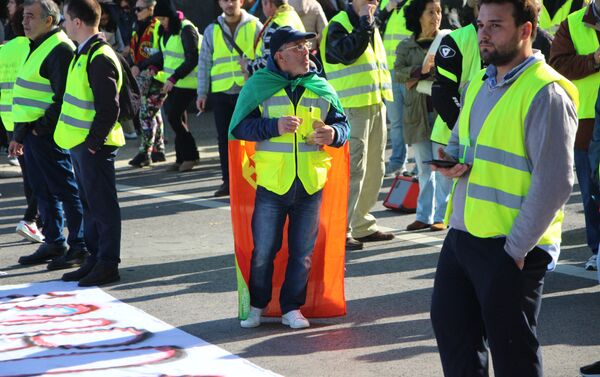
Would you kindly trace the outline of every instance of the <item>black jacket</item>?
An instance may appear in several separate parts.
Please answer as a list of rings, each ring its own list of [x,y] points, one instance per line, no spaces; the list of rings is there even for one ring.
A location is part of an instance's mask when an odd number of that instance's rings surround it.
[[[359,17],[350,4],[346,9],[353,28],[352,32],[348,33],[344,27],[336,21],[329,24],[325,49],[327,63],[334,64],[340,63],[347,65],[353,64],[364,52],[370,43],[373,43],[374,32],[375,28],[375,22],[369,23],[367,16]]]

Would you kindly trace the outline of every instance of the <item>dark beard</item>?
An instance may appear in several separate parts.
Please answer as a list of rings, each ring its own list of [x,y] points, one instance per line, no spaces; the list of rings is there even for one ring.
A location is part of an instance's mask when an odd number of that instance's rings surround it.
[[[512,50],[504,52],[500,52],[496,50],[484,57],[484,53],[481,53],[482,59],[487,65],[501,66],[505,65],[509,63],[518,55],[519,51],[517,48],[512,49]]]

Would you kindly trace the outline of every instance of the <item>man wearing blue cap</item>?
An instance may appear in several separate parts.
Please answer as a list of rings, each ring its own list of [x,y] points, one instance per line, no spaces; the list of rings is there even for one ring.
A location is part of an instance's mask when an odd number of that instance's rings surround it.
[[[317,75],[315,67],[309,58],[310,42],[306,41],[315,37],[315,33],[304,33],[285,26],[275,31],[270,42],[270,55],[266,68],[255,72],[242,89],[230,126],[230,135],[236,138],[256,142],[256,152],[254,156],[257,188],[252,223],[254,246],[251,260],[249,286],[251,307],[248,318],[241,321],[241,327],[248,328],[260,326],[261,314],[271,300],[273,268],[273,261],[282,244],[284,224],[288,218],[288,247],[289,255],[284,282],[280,294],[280,304],[283,324],[295,329],[308,327],[309,323],[299,310],[306,300],[306,290],[319,223],[322,192],[331,163],[331,157],[322,146],[342,147],[348,138],[349,126],[336,93],[327,81]]]

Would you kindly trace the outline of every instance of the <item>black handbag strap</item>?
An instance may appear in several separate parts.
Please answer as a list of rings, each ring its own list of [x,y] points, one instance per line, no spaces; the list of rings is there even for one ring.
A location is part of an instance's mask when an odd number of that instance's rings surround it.
[[[221,28],[222,33],[224,37],[242,58],[244,57],[244,54],[240,47],[237,45],[232,36],[225,32],[225,31],[221,25],[218,21],[213,22],[219,27]]]

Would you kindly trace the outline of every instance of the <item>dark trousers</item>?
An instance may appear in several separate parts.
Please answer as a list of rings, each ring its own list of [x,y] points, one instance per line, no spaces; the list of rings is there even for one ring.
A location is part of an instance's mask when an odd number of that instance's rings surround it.
[[[218,146],[223,182],[229,183],[228,160],[228,132],[229,126],[235,107],[238,97],[237,93],[235,95],[220,93],[212,93],[214,116],[218,139]]]
[[[42,230],[46,243],[60,245],[64,244],[65,238],[63,234],[65,216],[69,232],[67,243],[71,246],[83,247],[84,243],[83,237],[82,212],[82,204],[80,200],[78,187],[73,172],[71,157],[68,151],[56,146],[52,134],[39,136],[29,132],[24,140],[24,154],[26,163],[28,179],[34,194],[37,199],[39,212],[44,226]]]
[[[164,104],[164,109],[168,120],[175,134],[176,163],[181,163],[184,161],[194,161],[200,159],[195,140],[187,124],[187,117],[186,108],[195,100],[196,92],[194,89],[185,89],[174,87],[169,94]]]
[[[600,241],[600,214],[598,206],[592,198],[592,187],[594,184],[591,178],[592,170],[588,156],[588,150],[574,149],[574,157],[577,179],[579,184],[584,212],[584,216],[586,231],[586,237],[587,243],[593,254],[597,254]]]
[[[257,187],[254,211],[252,218],[252,231],[254,242],[249,283],[249,288],[252,306],[258,308],[265,308],[271,300],[274,265],[273,261],[282,244],[284,224],[288,218],[288,258],[284,282],[280,292],[280,306],[283,314],[300,308],[305,303],[308,278],[311,267],[313,250],[318,232],[320,208],[322,196],[322,190],[309,196],[298,177],[288,192],[282,195],[275,194],[261,186]]]
[[[25,213],[22,219],[27,222],[38,222],[38,209],[37,200],[34,195],[27,174],[27,168],[26,161],[24,155],[18,156],[18,157],[18,159],[22,175],[24,187],[24,193],[26,198],[27,206]]]
[[[537,320],[540,308],[545,274],[551,258],[549,254],[537,247],[527,254],[523,271],[519,270],[514,261],[504,250],[505,238],[477,238],[465,232],[451,229],[446,237],[439,258],[434,284],[431,312],[431,318],[438,346],[445,377],[488,377],[488,345],[491,352],[496,377],[543,377],[541,350],[536,334]]]
[[[93,155],[84,144],[80,144],[71,150],[75,172],[80,189],[83,208],[85,235],[85,241],[93,261],[120,262],[121,216],[117,195],[114,163],[118,148],[111,146],[104,146]]]

